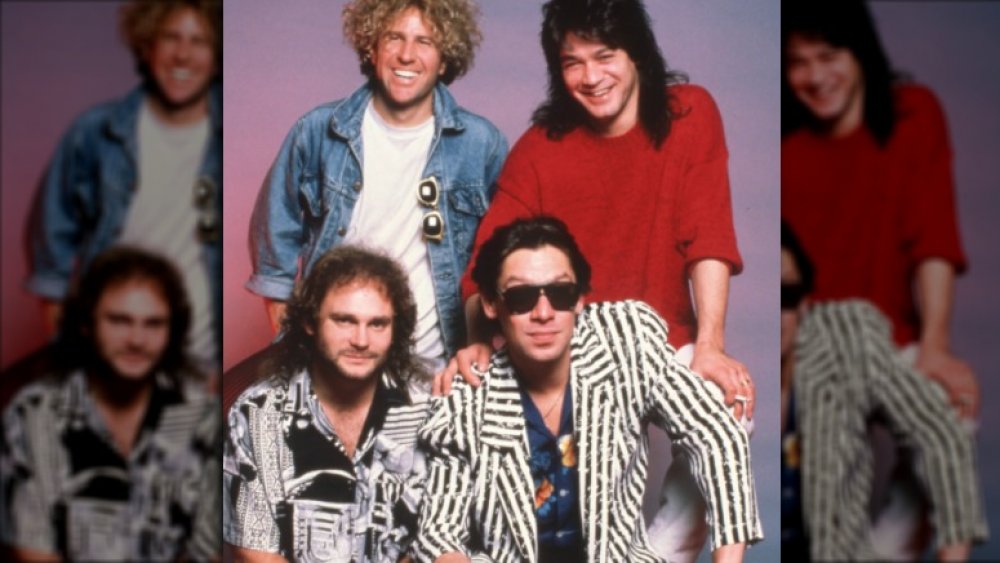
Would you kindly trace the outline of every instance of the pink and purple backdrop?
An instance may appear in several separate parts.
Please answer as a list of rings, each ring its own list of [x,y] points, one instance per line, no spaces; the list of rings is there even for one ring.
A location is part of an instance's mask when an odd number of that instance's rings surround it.
[[[736,228],[747,269],[733,281],[729,310],[727,349],[749,366],[758,386],[757,429],[752,444],[762,517],[769,540],[750,551],[749,561],[778,560],[778,306],[779,130],[778,1],[713,3],[647,1],[661,48],[670,66],[689,72],[691,81],[708,87],[721,109],[727,136]],[[344,2],[304,0],[291,4],[259,0],[239,2],[238,9],[228,8],[225,20],[225,115],[224,224],[225,272],[224,365],[227,369],[271,340],[262,301],[242,288],[251,271],[247,248],[248,221],[257,192],[283,139],[296,119],[319,104],[346,96],[362,83],[355,53],[343,42],[339,14]],[[540,0],[508,2],[480,1],[484,39],[472,71],[451,86],[460,104],[494,121],[512,144],[528,126],[530,113],[544,96],[545,68],[538,37],[541,21]],[[658,439],[650,474],[662,476],[669,455]]]
[[[45,343],[38,299],[22,288],[27,272],[24,244],[25,221],[37,186],[60,138],[74,118],[91,106],[123,95],[139,81],[131,54],[119,39],[117,28],[118,2],[74,2],[0,2],[0,54],[0,172],[0,205],[3,219],[2,224],[0,295],[2,299],[2,332],[0,336],[0,367],[5,367]]]

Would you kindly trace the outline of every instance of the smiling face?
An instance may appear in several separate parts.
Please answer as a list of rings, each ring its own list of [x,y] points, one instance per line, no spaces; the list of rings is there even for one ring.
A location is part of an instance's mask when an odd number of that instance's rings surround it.
[[[554,308],[548,297],[542,294],[529,312],[516,314],[509,310],[501,297],[495,302],[483,301],[484,312],[489,318],[498,320],[514,364],[524,374],[548,372],[569,367],[569,346],[574,330],[576,315],[582,311],[583,299],[579,298],[571,310],[561,311]],[[546,245],[535,249],[519,249],[509,254],[503,261],[497,285],[500,294],[513,287],[524,285],[544,285],[563,282],[576,283],[576,279],[569,259],[565,253],[555,247]]]
[[[852,132],[862,123],[864,99],[864,85],[862,69],[858,60],[849,49],[832,45],[824,41],[793,34],[789,39],[786,51],[786,78],[790,88],[798,100],[806,107],[816,120],[823,124],[834,135],[840,136]]]
[[[306,332],[314,337],[320,363],[336,369],[321,370],[326,374],[355,381],[366,381],[376,376],[385,363],[392,342],[393,330],[393,306],[383,287],[370,281],[359,280],[328,290],[317,315],[315,328],[306,325]]]
[[[623,49],[613,49],[601,42],[583,38],[570,31],[563,40],[560,55],[563,81],[569,93],[587,111],[591,127],[601,135],[612,137],[626,133],[636,124],[638,117],[639,89],[637,69],[634,62]]]
[[[433,31],[418,8],[411,6],[400,12],[384,30],[371,54],[376,90],[373,102],[376,110],[390,124],[401,126],[417,125],[430,118],[433,112],[433,88],[446,69]]]
[[[157,98],[160,103],[160,108],[167,117],[180,116],[180,121],[203,117],[208,112],[207,97],[210,83],[216,72],[212,32],[208,21],[203,14],[190,7],[182,7],[174,10],[164,19],[152,43],[145,53],[144,58],[157,89]]]
[[[94,342],[101,358],[119,377],[137,380],[147,377],[159,363],[168,345],[170,329],[170,307],[156,283],[140,279],[132,279],[110,286],[103,292],[94,309],[93,330]]]

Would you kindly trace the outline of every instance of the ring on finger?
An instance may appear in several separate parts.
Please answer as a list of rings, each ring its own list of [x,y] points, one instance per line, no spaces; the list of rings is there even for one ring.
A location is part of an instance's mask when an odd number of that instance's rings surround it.
[[[490,366],[488,363],[485,369],[480,369],[477,362],[473,362],[470,367],[473,374],[481,378],[487,375]]]

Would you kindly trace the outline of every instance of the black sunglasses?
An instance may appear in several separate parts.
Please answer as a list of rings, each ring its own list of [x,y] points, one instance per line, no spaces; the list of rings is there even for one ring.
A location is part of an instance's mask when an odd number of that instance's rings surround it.
[[[442,215],[438,210],[438,203],[440,195],[440,189],[435,177],[431,176],[420,181],[417,190],[417,199],[420,204],[432,209],[424,214],[422,221],[422,231],[425,239],[440,242],[444,236],[444,224]]]
[[[580,290],[576,283],[570,282],[558,282],[542,285],[522,285],[511,287],[501,293],[502,300],[508,310],[513,314],[522,314],[527,313],[534,309],[543,293],[553,308],[559,311],[568,311],[573,309],[580,297]]]
[[[213,242],[217,240],[219,235],[219,224],[218,215],[215,209],[216,188],[215,183],[211,178],[203,176],[196,181],[193,187],[193,201],[198,214],[198,237],[203,242]]]
[[[806,295],[805,287],[801,284],[789,284],[781,283],[781,310],[791,310],[797,308]]]

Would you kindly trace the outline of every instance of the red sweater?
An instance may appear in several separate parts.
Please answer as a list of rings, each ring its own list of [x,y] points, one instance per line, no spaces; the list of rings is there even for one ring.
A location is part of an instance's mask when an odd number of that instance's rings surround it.
[[[952,179],[952,157],[944,115],[934,95],[923,86],[907,85],[896,88],[898,120],[893,134],[886,146],[881,148],[866,126],[838,140],[803,129],[787,136],[782,143],[782,215],[796,233],[817,269],[815,300],[865,298],[877,305],[893,322],[895,339],[899,345],[918,340],[920,329],[913,291],[914,268],[922,260],[934,257],[948,260],[960,274],[967,266],[958,235]]]
[[[519,217],[548,214],[564,220],[591,266],[593,292],[586,297],[590,301],[638,299],[648,302],[669,323],[669,341],[677,347],[695,340],[696,322],[689,291],[687,266],[700,259],[713,258],[728,262],[734,275],[742,269],[733,227],[727,167],[728,155],[719,111],[709,93],[699,86],[681,85],[670,88],[683,115],[672,123],[670,134],[657,151],[639,124],[619,138],[601,138],[582,126],[553,142],[539,126],[530,128],[513,147],[499,179],[498,191],[480,226],[473,255],[494,229]],[[463,299],[477,291],[467,272],[463,282]]]

